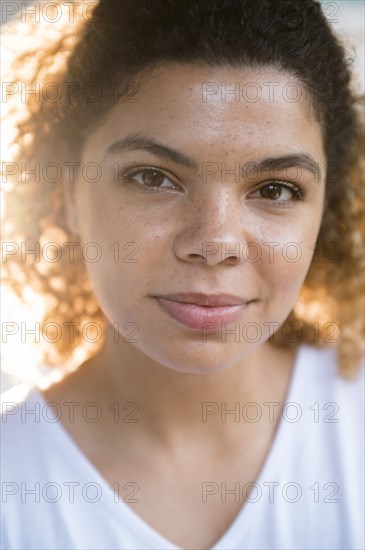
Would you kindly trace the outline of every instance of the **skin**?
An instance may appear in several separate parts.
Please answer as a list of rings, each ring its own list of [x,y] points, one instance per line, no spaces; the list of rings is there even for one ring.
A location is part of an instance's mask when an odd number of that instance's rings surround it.
[[[234,409],[234,403],[285,401],[295,358],[295,350],[278,349],[269,343],[270,323],[282,324],[294,306],[310,265],[322,217],[326,166],[321,126],[308,110],[308,97],[292,102],[281,92],[288,82],[295,82],[293,76],[269,67],[249,70],[182,65],[157,67],[140,78],[137,102],[121,102],[114,106],[90,135],[84,146],[81,163],[96,162],[102,166],[103,178],[93,184],[79,176],[75,189],[67,189],[68,209],[82,243],[97,242],[102,250],[101,260],[86,263],[92,285],[110,326],[101,352],[66,378],[43,392],[48,399],[96,401],[106,408],[115,401],[138,403],[140,423],[115,424],[106,419],[91,425],[79,418],[67,427],[79,446],[108,480],[137,478],[145,496],[136,507],[137,513],[175,544],[205,548],[215,542],[230,525],[242,503],[202,505],[200,490],[202,478],[255,481],[270,449],[279,417],[271,424],[266,417],[262,423],[222,422],[219,414],[202,423],[202,402],[214,402]],[[191,291],[210,293],[226,292],[252,300],[239,321],[239,329],[253,322],[261,328],[261,337],[255,342],[222,334],[234,325],[226,325],[203,341],[202,334],[171,319],[158,305],[152,295]],[[245,175],[238,181],[229,173],[224,181],[220,170],[203,181],[204,163],[226,164],[227,169],[273,157],[299,153],[310,155],[321,171],[320,178],[303,169],[260,173],[255,178]],[[145,151],[132,151],[106,156],[106,147],[132,133],[139,133],[159,141],[191,157],[198,165],[197,171]],[[169,173],[160,191],[142,190],[143,177],[134,175],[135,184],[115,180],[115,162],[122,169],[127,165],[151,166]],[[229,90],[239,81],[242,90],[250,81],[261,85],[262,93],[259,102],[235,101],[233,95],[214,94],[202,101],[203,82],[226,83]],[[274,179],[301,187],[305,194],[303,201],[294,201],[292,192],[282,190],[286,205],[264,197],[259,190]],[[166,488],[178,478],[183,480],[175,508],[168,501]],[[255,242],[263,253],[259,261],[246,261],[245,245]],[[184,510],[193,510],[199,520],[187,535],[184,528]],[[288,242],[297,243],[302,253],[298,262],[288,261],[294,251],[285,249]],[[124,243],[137,243],[136,262],[122,261],[134,248],[123,249]],[[129,333],[127,322],[138,328],[132,344],[122,340]],[[206,254],[201,243],[218,243],[218,253]],[[109,247],[119,241],[119,263]],[[273,100],[266,82],[278,83]],[[273,259],[265,243],[276,243]],[[221,246],[237,251],[241,253],[221,254]],[[150,475],[143,470],[152,463],[155,471]],[[170,522],[166,509],[171,506]]]

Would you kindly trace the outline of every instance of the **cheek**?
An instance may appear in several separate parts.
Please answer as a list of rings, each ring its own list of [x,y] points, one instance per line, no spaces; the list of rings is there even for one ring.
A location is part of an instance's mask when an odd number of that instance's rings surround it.
[[[153,289],[160,288],[160,281],[169,283],[173,289],[181,282],[181,273],[186,273],[189,266],[184,265],[181,271],[173,253],[176,236],[187,230],[195,221],[185,213],[177,215],[175,208],[162,210],[160,205],[154,208],[150,205],[140,208],[125,194],[106,193],[101,185],[95,185],[92,190],[85,187],[78,197],[78,212],[80,220],[80,232],[83,243],[96,243],[102,258],[97,262],[85,262],[96,295],[102,308],[109,319],[131,320],[137,314],[139,301]],[[320,223],[320,215],[308,208],[305,212],[302,206],[296,210],[282,211],[274,216],[251,209],[242,218],[242,227],[234,227],[237,232],[234,236],[241,240],[240,247],[241,264],[236,266],[237,277],[254,287],[255,294],[260,295],[272,315],[281,317],[281,312],[289,313],[302,286],[311,262]]]
[[[257,224],[250,236],[252,242],[257,243],[257,250],[261,255],[260,260],[254,263],[256,274],[262,282],[264,288],[266,288],[271,301],[290,300],[298,294],[304,281],[312,260],[320,223],[320,216],[308,211],[307,217],[301,212],[300,216],[293,213],[287,214],[270,221],[270,225],[264,222]]]
[[[98,251],[98,261],[89,261],[84,253],[83,257],[93,290],[106,316],[111,320],[119,320],[123,322],[133,322],[135,315],[135,307],[140,297],[147,294],[159,272],[164,264],[163,260],[165,255],[163,247],[166,242],[162,235],[160,217],[153,222],[146,218],[147,213],[143,211],[136,211],[135,205],[131,205],[126,201],[112,200],[98,188],[94,188],[91,194],[88,189],[80,192],[77,201],[77,207],[81,245],[85,251],[89,249]]]

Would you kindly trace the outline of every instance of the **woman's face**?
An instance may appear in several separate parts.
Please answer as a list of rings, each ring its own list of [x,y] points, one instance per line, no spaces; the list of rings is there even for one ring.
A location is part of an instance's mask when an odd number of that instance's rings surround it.
[[[271,68],[240,70],[228,67],[213,68],[190,65],[166,66],[151,70],[139,81],[136,93],[115,104],[85,143],[75,195],[77,223],[88,271],[94,291],[109,322],[121,335],[119,341],[134,346],[153,360],[175,370],[200,373],[217,371],[239,361],[255,347],[265,342],[286,318],[294,306],[310,265],[321,221],[324,200],[325,162],[321,128],[313,115],[303,89],[293,76]],[[189,306],[161,297],[193,292],[218,295],[228,293],[241,299],[241,305],[217,309],[207,306]],[[193,303],[192,297],[174,297]],[[100,168],[98,178],[94,167],[95,162]]]

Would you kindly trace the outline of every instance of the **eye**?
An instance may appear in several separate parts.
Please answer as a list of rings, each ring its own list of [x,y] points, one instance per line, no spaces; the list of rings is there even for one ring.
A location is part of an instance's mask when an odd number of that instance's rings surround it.
[[[273,181],[250,194],[249,197],[255,197],[267,199],[271,201],[280,202],[293,202],[303,200],[304,194],[298,187],[287,182],[285,183]]]
[[[175,189],[177,188],[167,174],[161,170],[153,167],[134,167],[134,168],[123,173],[123,172],[119,174],[119,178],[124,182],[128,184],[131,183],[132,185],[136,184],[146,188],[157,189],[163,188],[170,189]]]

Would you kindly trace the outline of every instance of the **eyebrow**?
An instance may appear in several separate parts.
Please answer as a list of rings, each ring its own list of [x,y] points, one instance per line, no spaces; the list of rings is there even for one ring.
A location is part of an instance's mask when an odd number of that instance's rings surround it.
[[[181,152],[171,148],[155,140],[155,139],[146,137],[139,134],[131,134],[126,137],[111,144],[106,150],[105,159],[110,155],[118,154],[118,153],[130,151],[141,150],[149,152],[159,157],[164,158],[178,164],[196,171],[198,170],[198,163],[193,159],[187,156]]]
[[[110,156],[124,152],[141,150],[146,151],[160,157],[198,172],[199,164],[192,158],[179,151],[161,143],[153,138],[147,137],[140,134],[129,134],[128,136],[114,142],[108,146],[105,152],[104,161]],[[318,164],[309,153],[298,153],[296,154],[283,155],[276,157],[268,157],[257,162],[253,161],[244,164],[253,165],[258,172],[277,170],[283,170],[292,167],[298,167],[313,174],[317,182],[321,180],[321,172]]]
[[[264,171],[284,170],[293,167],[298,167],[311,173],[314,177],[316,182],[321,181],[321,173],[318,162],[316,162],[310,154],[306,153],[297,153],[299,154],[284,155],[277,157],[273,157],[267,158],[255,163],[255,169],[259,171],[259,172]]]

